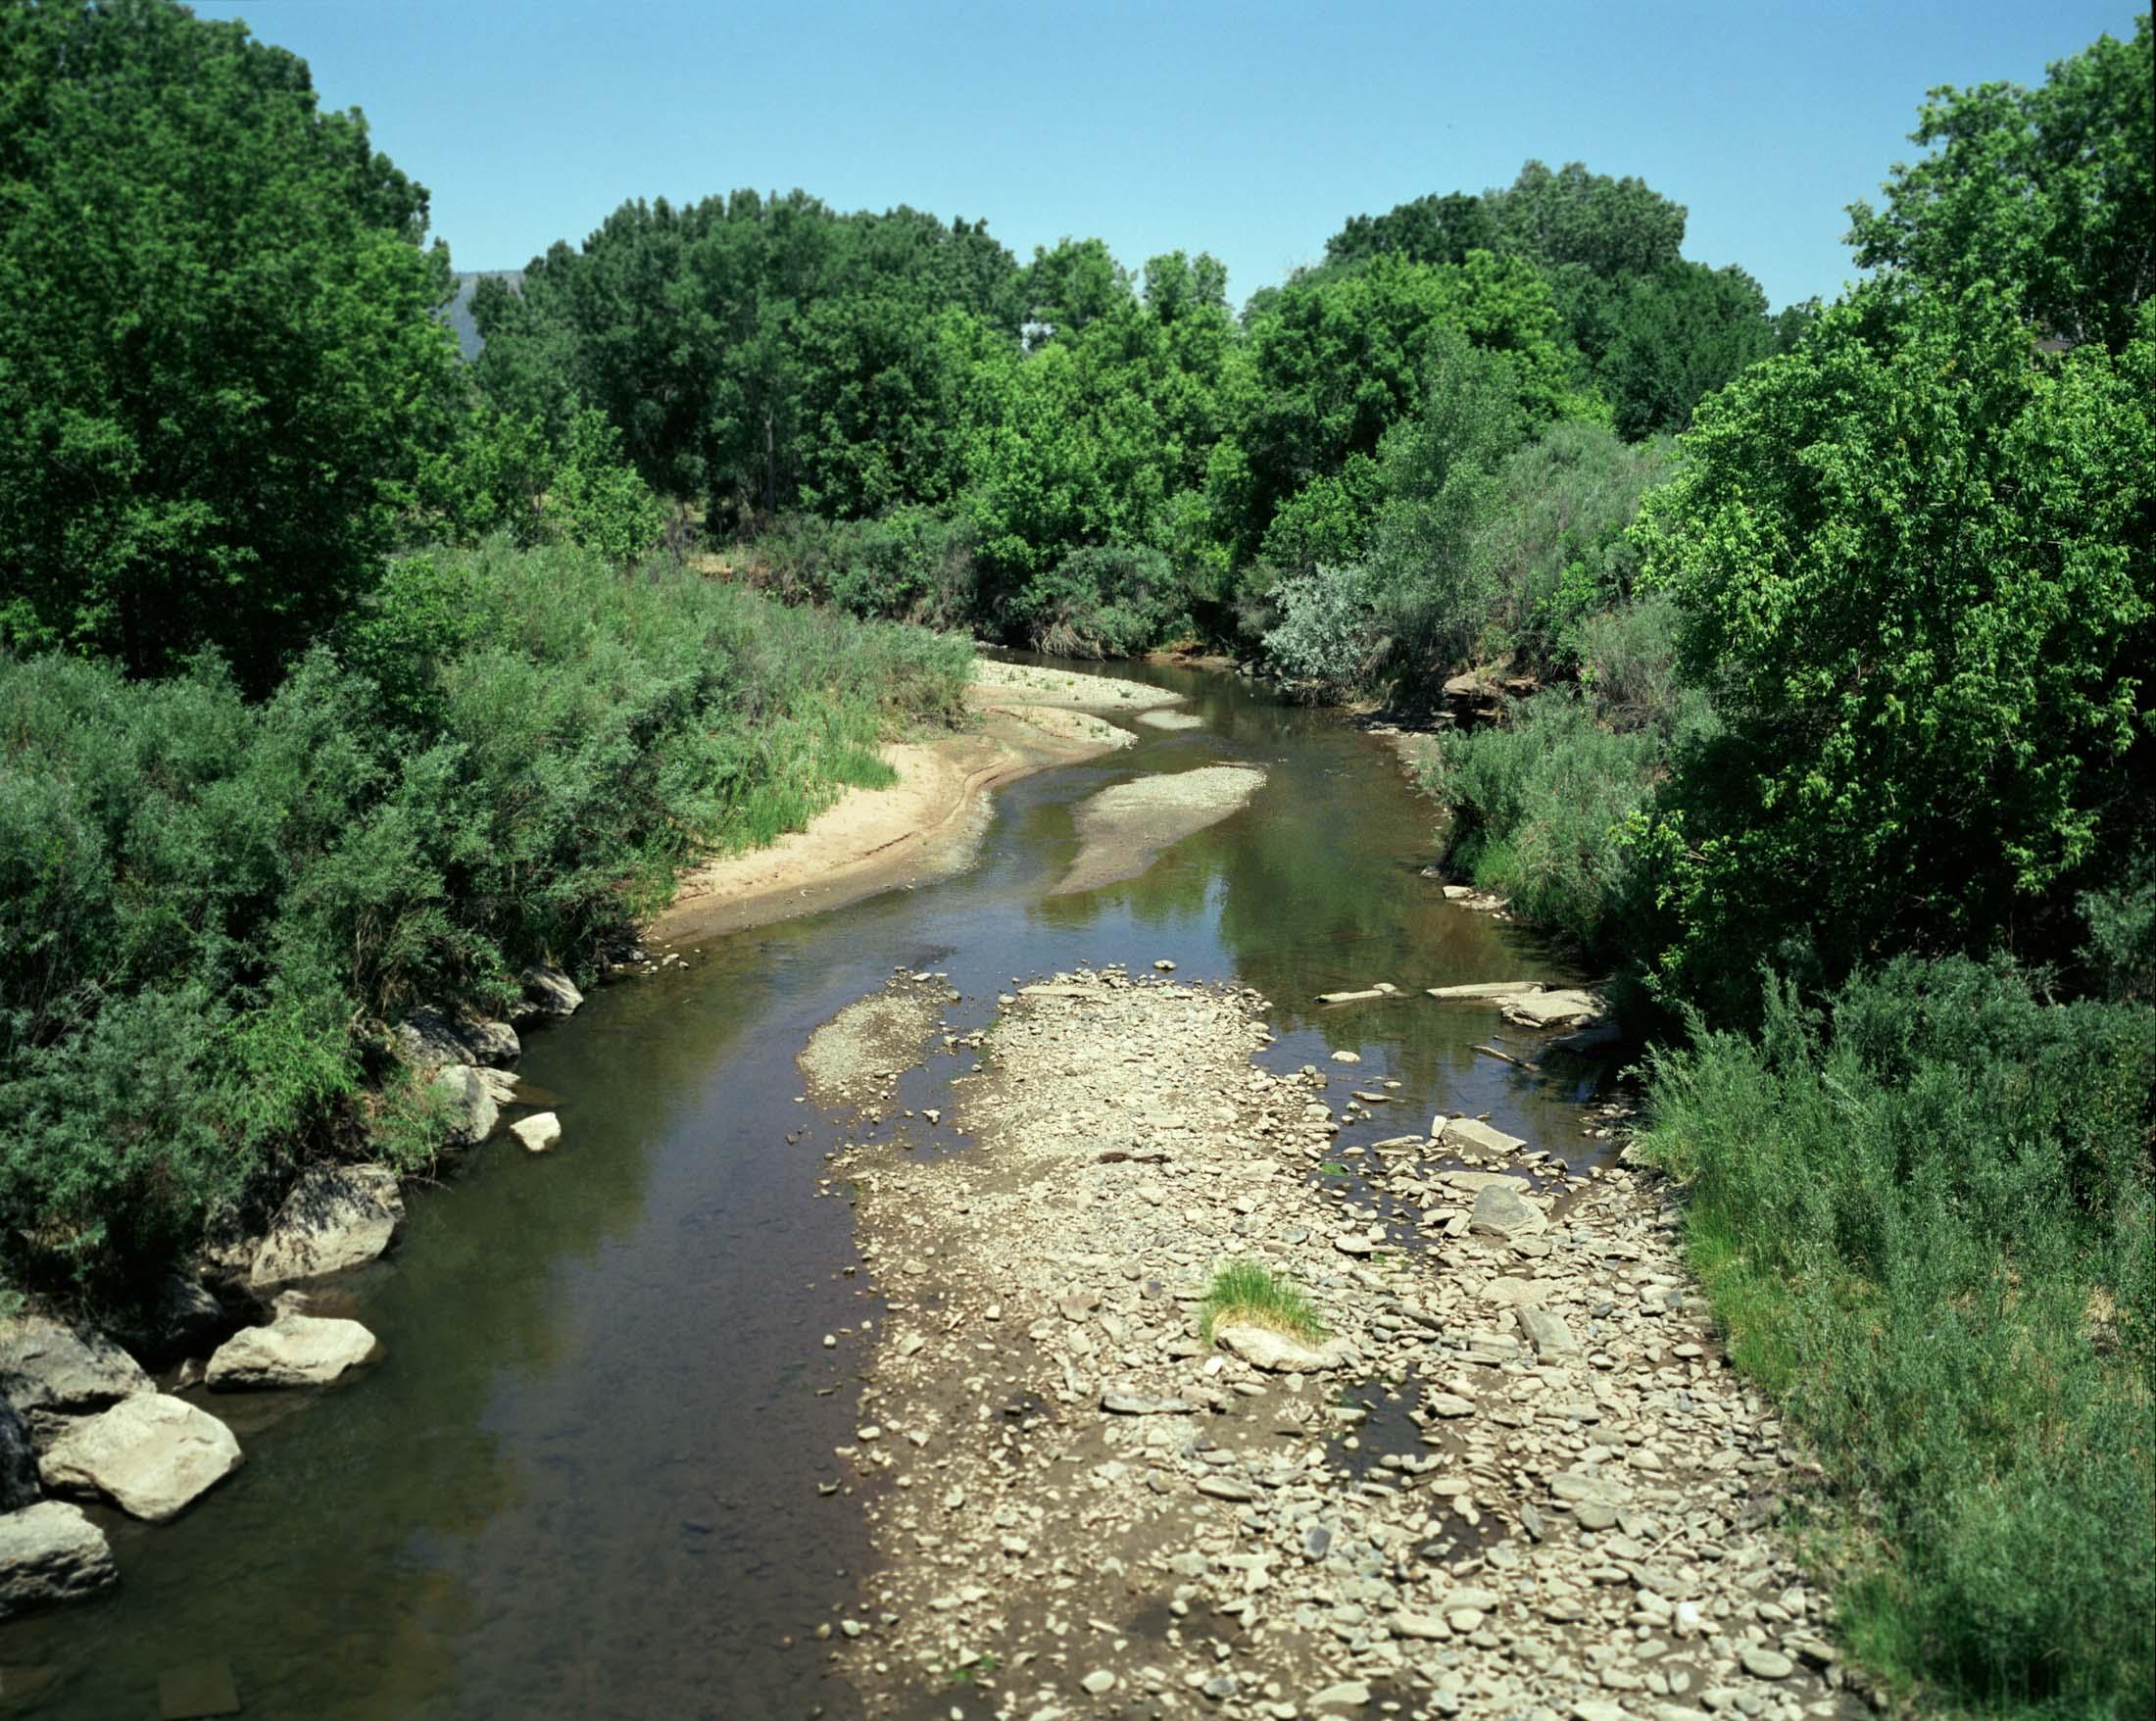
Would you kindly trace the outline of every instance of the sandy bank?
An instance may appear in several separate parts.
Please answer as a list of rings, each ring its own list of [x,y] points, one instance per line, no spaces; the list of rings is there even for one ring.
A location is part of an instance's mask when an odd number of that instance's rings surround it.
[[[1082,847],[1065,875],[1051,894],[1060,895],[1093,889],[1140,875],[1164,848],[1240,811],[1265,780],[1265,772],[1250,766],[1213,765],[1176,773],[1144,777],[1100,791],[1079,806],[1074,819]]]
[[[987,822],[990,792],[1039,767],[1076,762],[1133,744],[1135,735],[1098,713],[1133,714],[1182,703],[1182,695],[1109,677],[980,660],[968,701],[983,720],[980,730],[922,743],[891,744],[882,751],[900,780],[886,789],[849,789],[803,831],[788,834],[766,848],[706,860],[682,875],[675,900],[646,930],[652,939],[677,946],[847,904],[890,888],[932,881],[965,866]]]

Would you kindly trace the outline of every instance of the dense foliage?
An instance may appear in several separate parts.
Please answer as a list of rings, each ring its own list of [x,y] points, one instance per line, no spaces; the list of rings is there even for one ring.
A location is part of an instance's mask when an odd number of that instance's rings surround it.
[[[378,1025],[423,998],[505,1002],[523,963],[554,959],[584,970],[607,934],[668,894],[675,867],[699,848],[760,842],[801,823],[845,783],[885,780],[873,746],[893,719],[956,716],[969,659],[959,641],[783,606],[658,565],[630,580],[599,554],[565,545],[521,554],[500,540],[483,550],[411,557],[265,701],[250,703],[214,656],[166,680],[129,683],[110,665],[64,656],[0,660],[0,1223],[13,1270],[36,1281],[101,1291],[150,1272],[200,1234],[206,1215],[272,1189],[293,1156],[338,1126],[388,1059]]]
[[[421,248],[427,194],[372,150],[361,116],[320,112],[304,62],[157,0],[113,0],[107,5],[17,4],[0,11],[0,645],[109,653],[138,673],[167,669],[205,643],[222,648],[247,685],[259,689],[366,585],[411,501],[420,452],[443,439],[458,390],[455,344],[431,313],[449,294],[447,255]]]
[[[2156,1383],[2156,1193],[2147,1164],[2156,1038],[2146,1007],[2040,1003],[2011,970],[1904,959],[1840,992],[1823,1016],[1771,988],[1759,1040],[1716,1032],[1651,1062],[1652,1156],[1690,1181],[1690,1252],[1743,1365],[1784,1399],[1854,1510],[1821,1527],[1842,1577],[1841,1627],[1871,1665],[1930,1680],[1982,1709],[2087,1715],[2148,1714],[2156,1692],[2156,1471],[2149,1446]]]
[[[646,482],[700,514],[708,537],[792,590],[840,594],[854,607],[961,620],[1008,641],[1095,655],[1122,655],[1185,636],[1248,648],[1308,598],[1291,584],[1346,567],[1376,595],[1377,635],[1325,653],[1363,679],[1409,685],[1441,678],[1451,657],[1511,635],[1465,619],[1473,601],[1436,591],[1479,489],[1465,467],[1446,496],[1444,450],[1466,437],[1481,475],[1546,430],[1608,424],[1633,441],[1687,423],[1696,401],[1782,340],[1750,278],[1681,259],[1685,213],[1637,181],[1531,164],[1510,189],[1454,195],[1349,221],[1319,265],[1231,313],[1217,261],[1173,251],[1127,271],[1099,240],[1065,241],[1021,265],[973,221],[833,211],[801,192],[624,206],[578,248],[558,244],[512,284],[481,280],[471,306],[486,342],[476,372],[491,410],[559,443],[580,409],[604,411]],[[890,586],[868,571],[926,530],[957,552]]]

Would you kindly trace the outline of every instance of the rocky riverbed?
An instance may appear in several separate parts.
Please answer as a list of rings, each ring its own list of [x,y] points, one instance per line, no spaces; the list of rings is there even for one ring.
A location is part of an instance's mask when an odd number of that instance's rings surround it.
[[[1075,971],[1007,992],[990,1028],[945,1035],[941,978],[901,975],[871,1010],[804,1061],[812,1099],[857,1112],[862,1126],[832,1161],[823,1192],[856,1200],[859,1248],[886,1300],[867,1341],[857,1427],[819,1489],[862,1493],[878,1561],[852,1613],[818,1631],[872,1713],[926,1717],[1489,1715],[1671,1721],[1710,1712],[1791,1721],[1857,1710],[1827,1639],[1827,1601],[1806,1586],[1771,1524],[1803,1460],[1719,1353],[1684,1273],[1660,1189],[1601,1156],[1577,1175],[1553,1150],[1458,1117],[1335,1156],[1339,1124],[1389,1100],[1348,1061],[1282,1074],[1258,1067],[1268,1003],[1246,990],[1187,986],[1112,969]],[[1246,1348],[1264,1367],[1202,1338],[1199,1304],[1217,1266],[1252,1260],[1303,1291],[1324,1321],[1326,1344]],[[916,1144],[893,1108],[893,1033],[979,1064],[953,1084],[956,1128]],[[872,1056],[849,1062],[830,1054],[872,1021]],[[1587,1136],[1622,1129],[1621,1105],[1581,1117]]]

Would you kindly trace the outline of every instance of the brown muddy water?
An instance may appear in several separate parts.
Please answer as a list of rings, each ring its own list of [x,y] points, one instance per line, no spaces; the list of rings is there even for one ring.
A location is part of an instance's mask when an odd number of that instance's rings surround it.
[[[901,968],[949,974],[956,1033],[986,1021],[1011,980],[1088,964],[1175,962],[1178,981],[1241,981],[1275,1001],[1267,1064],[1288,1069],[1356,1050],[1355,1086],[1399,1080],[1396,1102],[1342,1131],[1341,1147],[1425,1128],[1434,1109],[1475,1111],[1558,1153],[1588,1157],[1574,1106],[1593,1076],[1535,1077],[1473,1049],[1513,1044],[1489,1006],[1429,1001],[1424,986],[1568,974],[1525,932],[1448,904],[1426,878],[1433,819],[1383,744],[1335,714],[1287,707],[1225,674],[1127,665],[1119,674],[1187,691],[1203,727],[1168,732],[1138,724],[1134,750],[1026,778],[1003,792],[975,866],[954,879],[707,944],[684,968],[600,989],[573,1021],[529,1036],[521,1076],[560,1097],[564,1144],[539,1159],[497,1138],[442,1188],[417,1194],[400,1250],[347,1286],[349,1303],[387,1347],[384,1362],[341,1392],[215,1399],[246,1448],[245,1468],[172,1525],[107,1519],[123,1581],[108,1599],[0,1627],[0,1702],[11,1714],[156,1717],[161,1676],[204,1660],[229,1666],[245,1715],[272,1717],[846,1717],[860,1708],[812,1633],[853,1605],[866,1546],[857,1496],[819,1494],[854,1427],[855,1376],[881,1306],[854,1250],[847,1203],[813,1198],[842,1122],[803,1104],[795,1058],[813,1027]],[[1050,898],[1075,851],[1071,806],[1110,782],[1225,762],[1262,764],[1269,778],[1245,811],[1169,848],[1137,879]],[[906,1080],[900,1105],[927,1107],[971,1060],[941,1057]],[[1404,989],[1397,1000],[1326,1008],[1312,995],[1386,980]],[[921,1144],[964,1151],[949,1115]]]

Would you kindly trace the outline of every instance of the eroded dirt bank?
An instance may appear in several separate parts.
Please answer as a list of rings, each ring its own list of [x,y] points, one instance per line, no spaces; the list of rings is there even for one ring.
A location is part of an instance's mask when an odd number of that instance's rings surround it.
[[[1333,1158],[1336,1121],[1387,1099],[1347,1064],[1275,1076],[1250,1061],[1268,1038],[1261,998],[1080,970],[1005,995],[992,1028],[955,1043],[983,1066],[952,1087],[966,1145],[851,1144],[832,1164],[830,1189],[854,1188],[860,1247],[887,1299],[853,1439],[836,1456],[864,1493],[879,1568],[829,1647],[873,1713],[927,1716],[1480,1714],[1672,1721],[1709,1711],[1790,1720],[1853,1709],[1822,1636],[1822,1607],[1765,1525],[1796,1460],[1775,1423],[1713,1350],[1653,1194],[1620,1167],[1569,1179],[1545,1149],[1457,1122],[1441,1147],[1422,1130]],[[1232,1257],[1259,1261],[1307,1293],[1332,1336],[1322,1355],[1276,1358],[1311,1372],[1262,1370],[1200,1338],[1199,1303],[1213,1268]],[[939,1047],[944,985],[926,974],[892,983],[905,1002],[876,1008],[872,1057],[841,1057],[850,1029],[804,1061],[813,1098],[883,1117],[897,1036]]]

